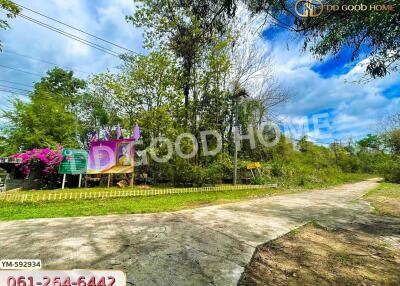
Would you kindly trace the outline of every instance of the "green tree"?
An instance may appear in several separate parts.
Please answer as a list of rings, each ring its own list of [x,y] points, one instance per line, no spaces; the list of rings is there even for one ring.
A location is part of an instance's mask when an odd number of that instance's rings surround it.
[[[78,99],[82,89],[85,85],[84,81],[74,78],[73,73],[56,68],[47,72],[47,74],[39,83],[35,84],[35,89],[28,97],[28,102],[18,99],[12,100],[13,110],[3,112],[4,117],[7,121],[7,126],[4,131],[7,142],[7,153],[14,153],[20,150],[27,150],[35,148],[48,147],[54,147],[60,144],[69,147],[78,147],[78,141],[79,127],[78,116],[76,112]]]
[[[397,0],[388,0],[378,4],[392,5],[396,6],[395,10],[390,12],[374,11],[328,11],[325,9],[321,15],[317,17],[302,17],[296,14],[294,9],[295,1],[255,0],[245,0],[250,10],[254,13],[259,13],[264,14],[266,18],[273,20],[278,26],[297,33],[301,33],[304,38],[304,49],[309,48],[317,56],[322,57],[330,55],[337,55],[345,48],[350,48],[352,51],[352,59],[354,60],[359,56],[361,51],[368,54],[370,60],[366,67],[366,73],[374,77],[381,77],[386,75],[389,71],[398,69],[400,56],[400,29],[398,29],[400,14]],[[322,5],[337,5],[340,7],[347,4],[363,4],[368,7],[378,3],[374,0],[355,0],[350,3],[346,0],[325,0]]]
[[[307,136],[303,136],[298,142],[297,145],[300,152],[305,152],[309,151],[309,150],[311,143],[310,141],[309,143]]]
[[[113,102],[114,96],[113,91],[110,87],[110,83],[112,80],[113,75],[109,73],[102,73],[90,77],[89,81],[89,85],[82,102],[82,113],[80,116],[88,130],[92,131],[96,130],[98,132],[102,129],[113,126],[120,122],[120,118],[118,116]]]
[[[81,98],[83,90],[86,88],[86,81],[74,77],[73,71],[68,71],[61,68],[56,67],[51,70],[47,72],[47,76],[43,77],[40,82],[35,84],[35,89],[40,90],[45,90],[53,94],[57,94],[59,97],[68,108],[72,109],[76,107]]]
[[[162,47],[173,52],[178,61],[181,71],[181,77],[180,82],[184,97],[184,109],[185,127],[188,127],[190,118],[190,95],[192,95],[195,108],[198,104],[198,99],[196,91],[197,66],[202,63],[209,46],[213,45],[217,35],[221,36],[225,36],[229,28],[227,19],[233,15],[236,7],[233,0],[228,1],[216,0],[189,1],[187,0],[180,1],[168,0],[140,0],[138,8],[134,15],[125,17],[127,20],[137,26],[146,28],[145,37],[145,47]],[[192,110],[195,114],[191,117],[196,118],[196,110]],[[197,125],[193,121],[192,125]]]
[[[29,150],[34,148],[49,147],[54,147],[59,144],[70,147],[77,147],[76,132],[78,126],[73,113],[67,111],[65,106],[55,95],[43,90],[35,90],[30,96],[30,102],[26,103],[19,99],[16,99],[12,102],[15,109],[4,113],[4,117],[9,121],[10,127],[5,130],[8,144],[7,153],[14,153],[20,150]]]
[[[0,8],[6,11],[6,18],[13,18],[17,16],[19,14],[20,10],[18,6],[16,4],[11,1],[7,0],[0,0]],[[0,18],[0,29],[8,29],[9,27],[9,25],[6,19],[4,19]],[[0,43],[0,52],[2,49],[1,40]]]
[[[231,95],[226,85],[227,77],[231,67],[231,63],[228,51],[231,42],[231,38],[229,37],[222,40],[215,39],[215,43],[214,46],[210,47],[208,54],[204,61],[201,74],[199,74],[197,78],[198,82],[196,93],[196,101],[193,102],[193,121],[195,121],[197,126],[192,130],[197,134],[199,130],[196,129],[207,130],[216,130],[223,135],[229,123],[229,116],[232,110],[231,101]]]
[[[383,120],[381,125],[383,126],[382,135],[383,141],[385,145],[385,147],[395,155],[400,155],[400,112],[398,112],[387,117]]]
[[[369,149],[374,150],[380,151],[382,147],[382,140],[381,136],[372,134],[368,134],[367,137],[364,138],[358,141],[357,143],[360,147]]]
[[[120,122],[120,119],[117,115],[113,107],[109,105],[110,100],[108,99],[106,94],[99,93],[102,88],[98,86],[94,87],[93,81],[87,92],[83,93],[79,106],[77,115],[79,120],[79,139],[81,146],[88,147],[92,138],[92,132],[95,131],[100,135],[100,131],[106,128],[110,128]]]
[[[133,109],[134,115],[133,121],[146,128],[143,131],[147,138],[155,137],[169,134],[172,121],[179,123],[181,118],[183,95],[178,83],[179,79],[179,70],[168,52],[162,50],[160,51],[154,51],[145,56],[141,55],[126,58],[124,66],[122,68],[122,72],[127,80],[127,86],[132,95],[127,98],[121,98],[121,103],[132,98],[136,105]],[[134,122],[131,121],[129,127],[131,130]]]
[[[93,76],[91,79],[86,101],[91,107],[85,125],[91,125],[92,129],[99,129],[110,128],[119,123],[128,131],[130,136],[134,125],[139,124],[142,128],[142,137],[148,145],[152,137],[163,136],[171,133],[172,123],[175,122],[178,126],[181,118],[180,114],[182,110],[182,95],[181,91],[177,86],[178,76],[178,70],[174,63],[166,53],[153,51],[148,55],[140,55],[136,56],[124,55],[124,63],[120,68],[120,72],[116,74],[109,73],[105,73]]]
[[[387,146],[391,151],[392,153],[396,155],[400,155],[400,128],[398,129],[394,129],[384,134],[385,142]]]

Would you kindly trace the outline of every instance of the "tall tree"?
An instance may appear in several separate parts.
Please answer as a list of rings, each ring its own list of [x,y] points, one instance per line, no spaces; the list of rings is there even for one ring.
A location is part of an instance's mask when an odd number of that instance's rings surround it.
[[[18,99],[12,100],[13,110],[3,112],[3,116],[7,121],[7,126],[4,131],[8,144],[7,153],[12,153],[20,150],[26,150],[43,147],[54,147],[59,144],[70,147],[78,147],[78,142],[79,126],[76,111],[77,98],[80,98],[80,93],[86,82],[73,77],[73,73],[56,68],[47,72],[47,76],[43,77],[41,81],[35,85],[35,90],[28,96],[29,100],[28,102]]]
[[[80,124],[80,133],[79,137],[82,144],[88,147],[92,138],[94,130],[100,136],[101,131],[107,128],[111,129],[121,122],[121,118],[119,116],[114,103],[114,93],[110,85],[113,81],[114,74],[108,73],[95,74],[91,76],[88,81],[88,85],[86,90],[83,95],[79,105],[79,109],[78,116]]]
[[[400,155],[400,112],[387,117],[384,121],[382,125],[383,127],[384,125],[383,136],[386,145],[394,155]]]
[[[373,134],[368,134],[366,137],[358,141],[357,144],[362,148],[367,148],[365,149],[380,151],[382,147],[382,140],[381,136]]]
[[[59,144],[70,147],[77,147],[76,132],[78,126],[73,113],[67,111],[65,106],[58,97],[45,90],[40,89],[33,92],[30,96],[30,102],[26,103],[19,99],[16,99],[12,102],[15,109],[4,113],[4,118],[7,119],[10,125],[5,131],[8,144],[7,153],[14,153],[20,150],[29,150],[34,148],[49,147],[54,147]]]
[[[42,78],[41,81],[35,84],[35,89],[42,90],[46,90],[51,93],[59,95],[61,100],[70,108],[74,108],[79,102],[83,91],[86,87],[86,81],[82,80],[75,77],[73,71],[68,71],[61,68],[56,67],[51,70],[47,72],[47,76]]]
[[[127,58],[122,69],[123,74],[127,79],[130,92],[135,95],[134,100],[136,102],[135,115],[135,121],[145,127],[144,134],[148,138],[160,136],[170,133],[171,124],[172,120],[179,124],[181,119],[180,114],[182,110],[182,92],[179,88],[179,70],[168,52],[163,50],[150,52],[147,56],[141,55]],[[133,121],[131,124],[130,128],[132,128]]]
[[[138,9],[133,16],[127,16],[127,20],[137,26],[146,28],[145,39],[145,46],[149,47],[162,46],[172,51],[178,60],[181,68],[181,80],[184,97],[185,113],[185,126],[188,127],[190,114],[189,113],[190,109],[189,104],[191,93],[196,107],[197,101],[196,91],[194,87],[196,80],[196,66],[204,57],[205,47],[213,43],[216,35],[225,35],[228,28],[227,19],[234,15],[235,7],[233,0],[216,0],[197,1],[181,0],[177,1],[173,0],[140,0]],[[196,113],[196,109],[192,112]],[[196,118],[196,114],[192,117]]]

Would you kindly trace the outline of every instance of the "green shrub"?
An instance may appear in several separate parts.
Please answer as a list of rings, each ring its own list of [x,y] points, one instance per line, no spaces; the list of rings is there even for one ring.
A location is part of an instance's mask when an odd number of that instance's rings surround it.
[[[193,164],[190,160],[184,159],[177,157],[171,162],[169,170],[175,186],[197,186],[212,185],[221,183],[227,180],[232,181],[233,164],[231,160],[227,154],[222,153],[217,156],[213,159],[215,160],[205,165],[197,165]]]
[[[384,178],[389,182],[396,183],[400,183],[400,157],[396,157],[391,160],[392,161],[387,161],[383,169]]]
[[[254,176],[256,177],[252,177],[250,181],[250,184],[255,185],[262,185],[270,183],[277,182],[273,180],[268,176],[264,174],[258,174]]]

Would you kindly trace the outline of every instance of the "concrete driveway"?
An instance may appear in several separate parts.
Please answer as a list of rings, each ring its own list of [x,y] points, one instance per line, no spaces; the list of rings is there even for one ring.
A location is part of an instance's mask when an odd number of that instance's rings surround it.
[[[344,185],[327,190],[317,190],[295,194],[270,197],[176,212],[168,213],[49,219],[41,219],[5,222],[0,222],[0,258],[10,258],[42,259],[45,269],[71,269],[75,268],[98,269],[119,269],[127,272],[128,284],[134,285],[236,285],[244,266],[249,262],[256,246],[281,235],[313,219],[332,224],[348,224],[365,219],[365,215],[370,209],[369,205],[358,199],[365,193],[378,185],[377,179],[357,183]]]

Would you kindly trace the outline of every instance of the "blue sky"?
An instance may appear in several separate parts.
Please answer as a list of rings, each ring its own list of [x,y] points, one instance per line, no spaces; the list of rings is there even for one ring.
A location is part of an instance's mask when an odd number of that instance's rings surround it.
[[[281,84],[291,96],[291,100],[275,111],[289,125],[302,125],[306,120],[307,132],[311,138],[316,137],[313,119],[317,114],[324,114],[321,118],[329,123],[329,130],[322,130],[330,136],[314,139],[320,143],[328,143],[334,139],[345,139],[350,136],[356,139],[379,129],[379,122],[383,117],[400,110],[400,73],[394,73],[384,78],[362,84],[353,82],[361,78],[363,69],[361,60],[351,63],[349,50],[345,49],[337,58],[328,57],[322,61],[301,50],[302,39],[277,27],[265,29],[260,37],[275,65],[275,72]],[[11,21],[11,30],[0,31],[0,39],[3,43],[5,53],[0,53],[0,65],[7,66],[27,71],[33,74],[23,73],[0,67],[0,89],[10,86],[26,90],[46,72],[52,65],[15,55],[17,53],[57,64],[58,66],[70,68],[75,71],[77,76],[85,79],[91,73],[97,73],[115,69],[120,63],[118,59],[20,18]],[[85,0],[38,0],[34,1],[18,0],[16,2],[116,43],[140,53],[146,52],[142,49],[142,31],[125,22],[124,16],[132,14],[136,6],[132,0],[99,0],[95,1]],[[9,108],[7,100],[11,97],[10,93],[0,91],[0,108]],[[23,13],[41,20],[46,20],[27,11]],[[55,24],[56,26],[76,34],[76,32]],[[16,85],[5,81],[17,82],[24,85]],[[91,40],[87,35],[79,36]]]
[[[296,138],[302,135],[301,129],[313,140],[322,144],[330,143],[334,140],[341,140],[345,142],[350,138],[357,140],[369,133],[378,132],[381,128],[381,122],[383,118],[400,110],[400,73],[393,73],[384,78],[362,83],[358,83],[363,77],[367,59],[365,47],[357,61],[351,62],[351,51],[347,48],[343,49],[337,57],[329,56],[321,60],[308,53],[302,51],[302,39],[279,28],[273,27],[263,31],[262,36],[269,48],[269,53],[276,65],[276,72],[281,82],[291,96],[291,100],[279,108],[277,113],[281,115],[283,121],[286,126],[285,130],[296,130],[289,135]],[[329,123],[329,130],[324,129],[320,130],[327,136],[318,136],[312,118],[319,115],[322,117],[325,123]]]
[[[88,74],[114,70],[120,63],[119,59],[87,46],[19,17],[10,21],[11,29],[6,31],[0,31],[0,39],[3,44],[4,52],[0,54],[0,65],[12,67],[31,72],[36,75],[23,73],[0,67],[0,80],[12,81],[24,84],[24,86],[13,85],[25,89],[30,89],[25,87],[40,79],[40,75],[44,75],[46,71],[54,66],[14,54],[16,53],[56,64],[61,67],[72,69],[78,77],[87,78]],[[125,16],[131,14],[135,8],[133,1],[109,0],[98,1],[54,0],[42,0],[38,1],[18,0],[17,3],[94,34],[138,52],[142,52],[142,31],[125,22]],[[104,43],[95,40],[85,35],[53,22],[25,10],[22,13],[55,26],[83,38],[103,45]],[[1,106],[5,106],[10,94],[0,92]],[[0,82],[3,85],[12,85],[12,83]],[[108,44],[107,47],[114,48]],[[114,49],[119,52],[122,50]]]

